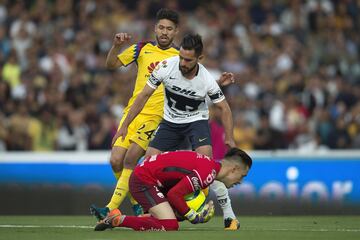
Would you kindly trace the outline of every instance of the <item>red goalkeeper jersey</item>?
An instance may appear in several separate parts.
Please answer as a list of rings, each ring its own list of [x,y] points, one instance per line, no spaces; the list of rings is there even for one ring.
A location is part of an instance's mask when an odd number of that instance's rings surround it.
[[[169,202],[179,213],[183,215],[189,211],[189,208],[184,200],[184,196],[197,190],[206,188],[213,182],[221,167],[221,164],[206,156],[192,151],[178,151],[174,152],[166,152],[146,158],[143,163],[135,168],[134,173],[136,176],[146,183],[157,185],[163,192],[167,193],[167,197]]]

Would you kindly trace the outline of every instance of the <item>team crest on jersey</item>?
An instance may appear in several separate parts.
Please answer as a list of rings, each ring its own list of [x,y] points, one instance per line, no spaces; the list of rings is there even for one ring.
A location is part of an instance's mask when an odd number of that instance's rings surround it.
[[[162,67],[165,68],[167,67],[167,61],[165,60],[163,61],[162,62]]]
[[[159,68],[158,64],[159,66],[159,61],[155,62],[154,62],[149,65],[148,68],[147,68],[150,74],[154,71],[154,69],[158,70]]]

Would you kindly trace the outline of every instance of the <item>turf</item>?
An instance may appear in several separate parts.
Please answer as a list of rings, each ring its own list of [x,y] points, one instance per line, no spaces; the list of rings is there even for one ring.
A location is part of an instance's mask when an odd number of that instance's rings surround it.
[[[123,239],[130,240],[137,239],[141,240],[154,239],[159,240],[163,239],[180,240],[194,239],[199,240],[219,240],[242,239],[250,240],[252,239],[301,240],[315,239],[318,240],[324,239],[329,240],[343,240],[360,239],[360,216],[301,216],[279,217],[272,216],[262,217],[250,216],[252,217],[240,217],[241,226],[241,230],[231,232],[223,230],[221,217],[216,217],[206,224],[196,225],[192,225],[186,222],[181,223],[181,229],[177,232],[136,232],[131,230],[119,228],[102,232],[94,232],[93,228],[95,221],[92,217],[88,216],[0,216],[0,240],[24,239],[29,240],[49,240],[80,239],[99,240]]]

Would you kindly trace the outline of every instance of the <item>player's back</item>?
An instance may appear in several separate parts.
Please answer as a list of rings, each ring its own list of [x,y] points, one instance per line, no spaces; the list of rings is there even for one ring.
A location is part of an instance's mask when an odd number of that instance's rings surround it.
[[[148,183],[156,184],[159,186],[166,188],[170,188],[176,184],[181,179],[194,172],[196,173],[198,183],[194,183],[193,179],[189,179],[189,181],[193,181],[191,185],[200,184],[201,189],[202,188],[206,187],[215,177],[220,168],[220,164],[215,162],[214,160],[204,155],[191,151],[178,151],[174,152],[166,152],[146,158],[142,164],[136,167],[134,171],[137,176]]]
[[[178,49],[173,46],[165,50],[160,48],[153,42],[140,42],[131,46],[124,51],[118,55],[119,60],[126,66],[134,62],[136,63],[138,68],[136,80],[132,96],[129,101],[127,106],[125,109],[125,113],[128,112],[139,93],[142,91],[149,77],[152,72],[161,61],[168,58],[173,56],[178,55]],[[144,114],[163,116],[164,95],[162,86],[154,92],[145,105],[141,113]]]

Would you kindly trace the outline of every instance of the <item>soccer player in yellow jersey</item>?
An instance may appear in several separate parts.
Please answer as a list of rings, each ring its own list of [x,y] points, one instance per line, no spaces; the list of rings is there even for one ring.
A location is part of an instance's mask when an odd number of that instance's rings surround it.
[[[105,208],[99,208],[94,205],[90,207],[90,212],[100,220],[104,219],[109,211],[119,207],[128,193],[129,189],[128,182],[131,174],[137,163],[137,160],[144,155],[150,141],[163,116],[164,96],[162,86],[152,94],[141,112],[129,126],[127,135],[125,139],[119,138],[118,133],[113,137],[110,161],[115,176],[117,180],[117,184],[112,197],[110,201]],[[129,41],[132,37],[127,33],[120,33],[116,34],[113,41],[113,45],[108,54],[106,62],[106,66],[111,69],[115,69],[136,62],[138,70],[133,94],[129,101],[119,125],[120,127],[135,100],[144,87],[150,75],[158,63],[168,58],[179,54],[178,49],[173,45],[173,41],[178,32],[179,17],[177,12],[167,9],[161,9],[157,12],[155,28],[156,42],[140,42],[132,45],[119,54],[123,44]],[[221,84],[226,85],[233,81],[233,75],[229,73],[223,73],[220,80]],[[136,216],[142,214],[142,208],[129,196]],[[230,209],[232,213],[230,202],[229,204]]]
[[[98,208],[93,205],[90,209],[93,215],[100,219],[104,218],[108,211],[119,207],[128,193],[129,189],[128,184],[130,175],[135,167],[139,158],[143,156],[153,134],[162,119],[164,100],[163,88],[159,88],[150,98],[142,111],[129,127],[127,137],[123,140],[115,135],[112,142],[112,148],[110,162],[115,176],[118,181],[111,200],[105,208]],[[123,45],[131,39],[130,35],[126,33],[120,33],[116,34],[113,41],[113,45],[108,54],[106,64],[108,68],[113,69],[128,65],[134,62],[137,64],[138,70],[133,94],[125,108],[123,117],[120,122],[120,127],[135,99],[145,86],[148,79],[153,70],[159,62],[172,56],[178,55],[178,49],[173,45],[173,41],[178,31],[177,25],[180,19],[177,12],[167,9],[161,9],[157,12],[155,30],[156,42],[139,42],[132,45],[119,54],[119,52]],[[130,196],[135,214],[141,214],[142,209]]]

